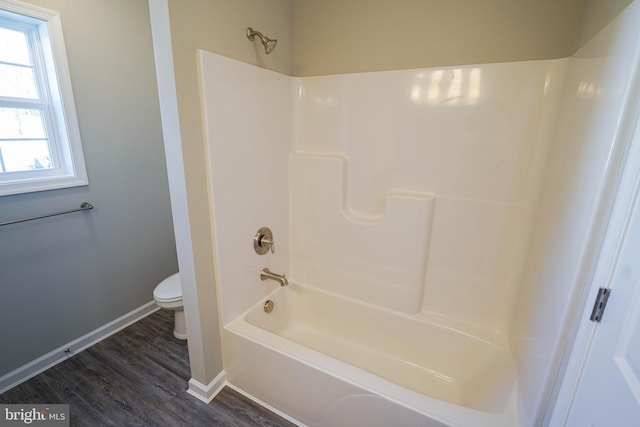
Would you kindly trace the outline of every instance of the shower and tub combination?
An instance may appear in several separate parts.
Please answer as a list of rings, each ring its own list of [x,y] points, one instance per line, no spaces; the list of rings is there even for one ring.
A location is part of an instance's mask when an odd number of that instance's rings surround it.
[[[638,6],[634,4],[573,57],[561,59],[295,78],[203,51],[199,51],[213,213],[216,277],[221,316],[225,376],[229,384],[299,424],[310,426],[366,425],[495,427],[534,426],[543,421],[568,330],[567,308],[575,303],[588,257],[594,218],[609,171],[609,153],[616,152],[616,126],[623,109],[623,97],[608,96],[631,82],[634,59],[618,53],[636,51]],[[274,51],[263,41],[267,53]]]

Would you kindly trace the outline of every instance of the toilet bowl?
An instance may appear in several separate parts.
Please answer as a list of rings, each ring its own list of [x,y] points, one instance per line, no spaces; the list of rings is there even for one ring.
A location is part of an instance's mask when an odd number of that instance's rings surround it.
[[[158,284],[154,290],[153,294],[155,302],[159,307],[172,310],[174,311],[174,330],[173,335],[179,339],[187,339],[185,320],[184,316],[182,290],[181,285],[179,272],[168,277]]]

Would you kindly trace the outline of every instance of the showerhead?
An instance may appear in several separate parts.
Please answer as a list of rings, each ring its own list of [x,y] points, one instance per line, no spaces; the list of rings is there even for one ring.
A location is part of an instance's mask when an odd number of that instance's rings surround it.
[[[265,46],[265,53],[268,54],[272,52],[276,47],[277,43],[277,40],[275,39],[269,39],[266,45]]]
[[[247,37],[250,41],[253,41],[255,36],[258,36],[261,42],[264,47],[266,54],[270,54],[275,49],[277,44],[277,40],[268,38],[258,31],[253,30],[251,27],[248,27],[246,31]]]

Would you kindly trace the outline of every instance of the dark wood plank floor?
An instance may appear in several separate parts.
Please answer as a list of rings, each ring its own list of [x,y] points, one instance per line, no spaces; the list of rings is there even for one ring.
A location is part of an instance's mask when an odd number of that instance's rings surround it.
[[[190,375],[186,342],[175,339],[172,334],[173,314],[166,310],[160,310],[101,342],[0,395],[0,403],[54,404],[61,403],[70,404],[71,426],[265,426],[274,427],[294,425],[226,387],[208,405],[185,392]]]

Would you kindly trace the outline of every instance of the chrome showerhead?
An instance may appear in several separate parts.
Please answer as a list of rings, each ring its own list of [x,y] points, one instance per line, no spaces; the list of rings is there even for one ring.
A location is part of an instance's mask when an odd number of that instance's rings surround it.
[[[261,42],[264,47],[266,54],[270,54],[276,47],[277,43],[277,40],[268,38],[258,31],[253,30],[251,27],[248,27],[246,31],[247,37],[250,41],[253,41],[255,36],[258,36]]]

